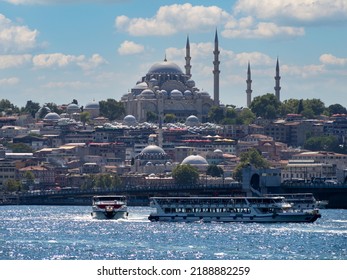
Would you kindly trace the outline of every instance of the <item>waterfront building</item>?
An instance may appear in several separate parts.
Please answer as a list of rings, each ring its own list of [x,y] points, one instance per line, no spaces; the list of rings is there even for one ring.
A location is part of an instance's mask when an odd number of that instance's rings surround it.
[[[0,189],[4,189],[3,188],[8,180],[10,179],[14,180],[16,177],[16,171],[15,162],[14,160],[0,159]]]

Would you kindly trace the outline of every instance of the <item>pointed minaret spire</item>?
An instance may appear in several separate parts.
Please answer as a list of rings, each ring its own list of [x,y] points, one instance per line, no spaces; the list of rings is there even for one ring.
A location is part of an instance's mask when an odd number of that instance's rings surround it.
[[[219,73],[220,75],[219,64],[220,64],[219,57],[220,52],[219,50],[218,41],[217,28],[215,33],[214,50],[213,52],[214,56],[214,62],[213,60],[214,68],[213,72],[214,76],[214,104],[215,106],[219,106],[220,103],[219,98]]]
[[[187,36],[186,49],[186,55],[185,59],[186,63],[185,66],[186,74],[190,79],[192,75],[191,74],[191,67],[192,67],[190,63],[191,59],[190,54],[190,49],[189,36]]]
[[[164,62],[167,62],[166,54],[165,52]]]
[[[276,69],[276,76],[274,77],[275,81],[275,85],[274,89],[275,91],[275,95],[280,102],[280,92],[281,88],[280,85],[280,81],[281,77],[280,76],[279,61],[277,56]]]
[[[252,82],[251,75],[250,62],[248,62],[247,79],[246,81],[247,85],[246,93],[247,95],[247,107],[249,108],[251,104],[251,97],[252,91],[251,86]]]

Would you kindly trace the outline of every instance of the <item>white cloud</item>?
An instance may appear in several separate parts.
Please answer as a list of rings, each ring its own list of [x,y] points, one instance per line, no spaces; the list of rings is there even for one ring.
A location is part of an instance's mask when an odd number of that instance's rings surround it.
[[[334,65],[338,65],[342,66],[347,65],[347,58],[339,58],[331,54],[322,54],[319,59],[321,63],[326,64]]]
[[[161,6],[154,17],[150,18],[135,18],[131,19],[123,15],[119,16],[115,19],[115,25],[118,30],[125,31],[134,36],[141,36],[156,35],[165,36],[174,34],[181,31],[196,30],[212,29],[222,22],[226,22],[230,15],[217,6],[211,6],[207,7],[203,6],[194,6],[188,3],[184,4],[176,4],[168,6]]]
[[[88,88],[92,85],[88,82],[74,81],[71,81],[67,82],[50,82],[42,86],[43,88],[54,89],[60,88],[63,89],[67,89],[65,88],[77,90],[80,89]]]
[[[86,71],[89,70],[96,68],[101,65],[109,63],[100,55],[98,54],[93,54],[91,58],[87,59],[85,59],[82,61],[81,62],[77,62],[77,65],[81,67],[82,69]]]
[[[234,38],[238,37],[243,38],[263,38],[282,37],[286,36],[287,37],[291,37],[302,36],[306,33],[303,27],[280,26],[274,23],[270,22],[261,22],[257,23],[250,17],[245,18],[241,18],[238,22],[234,20],[229,22],[225,25],[225,30],[221,32],[223,36],[227,38]]]
[[[0,69],[5,69],[14,67],[18,67],[26,64],[31,63],[32,55],[26,54],[22,55],[0,55]]]
[[[124,41],[118,49],[118,53],[121,55],[129,55],[133,54],[142,53],[144,50],[144,46],[139,44],[137,44],[131,41]]]
[[[88,59],[83,55],[76,56],[72,55],[67,55],[60,53],[53,53],[51,54],[40,54],[33,57],[33,63],[34,67],[39,68],[50,68],[59,67],[57,68],[65,67],[73,65],[76,65],[80,67],[84,70],[90,70],[102,64],[108,63],[99,54],[95,54],[90,58]]]
[[[36,40],[38,35],[38,31],[29,29],[27,26],[23,26],[17,25],[7,18],[2,14],[0,14],[0,51],[5,53],[16,52],[20,52],[32,49],[37,45]]]
[[[8,78],[0,79],[0,86],[6,86],[11,85],[9,86],[15,85],[19,83],[19,78],[15,77],[12,77]]]
[[[345,0],[286,0],[277,1],[269,0],[239,0],[234,7],[235,14],[243,14],[252,15],[260,19],[267,19],[287,20],[303,23],[321,21],[333,21],[347,20],[347,5]]]

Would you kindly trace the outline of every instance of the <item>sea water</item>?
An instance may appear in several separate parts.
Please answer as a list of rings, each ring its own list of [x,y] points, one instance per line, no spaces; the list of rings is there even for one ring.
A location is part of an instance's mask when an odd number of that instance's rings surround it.
[[[153,209],[146,207],[129,207],[129,220],[96,220],[91,217],[91,207],[85,206],[0,206],[0,260],[7,260],[219,260],[347,260],[347,210],[336,210],[326,209],[320,210],[323,217],[312,223],[288,223],[268,224],[246,223],[175,223],[153,222],[148,221],[148,216]]]

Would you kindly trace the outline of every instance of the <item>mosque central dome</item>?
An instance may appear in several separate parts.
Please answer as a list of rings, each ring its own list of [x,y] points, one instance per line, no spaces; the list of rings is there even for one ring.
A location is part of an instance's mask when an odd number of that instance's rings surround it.
[[[148,74],[183,74],[183,73],[179,66],[176,64],[172,62],[169,62],[165,60],[163,62],[159,62],[152,65],[148,72]]]

